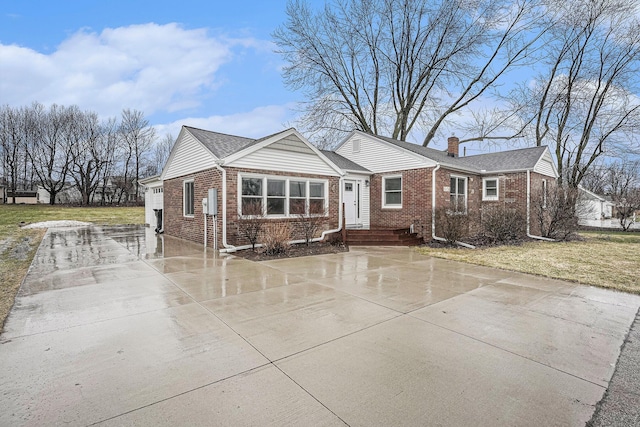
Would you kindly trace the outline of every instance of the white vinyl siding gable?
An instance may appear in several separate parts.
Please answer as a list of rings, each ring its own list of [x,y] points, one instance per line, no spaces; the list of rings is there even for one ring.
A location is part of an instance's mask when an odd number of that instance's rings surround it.
[[[163,176],[164,180],[170,179],[190,174],[195,172],[212,168],[215,164],[216,157],[187,131],[182,131],[181,135],[176,143]]]
[[[366,135],[355,133],[342,144],[335,152],[350,160],[375,173],[391,172],[401,170],[415,169],[436,166],[435,162],[431,160],[414,153],[409,152],[401,148]],[[354,143],[356,146],[360,150],[354,150]]]
[[[548,149],[538,161],[534,167],[533,171],[542,175],[548,176],[553,178],[557,178],[556,168],[553,159]]]
[[[228,163],[226,166],[247,169],[263,170],[331,176],[339,176],[336,170],[320,156],[293,134],[285,138]]]

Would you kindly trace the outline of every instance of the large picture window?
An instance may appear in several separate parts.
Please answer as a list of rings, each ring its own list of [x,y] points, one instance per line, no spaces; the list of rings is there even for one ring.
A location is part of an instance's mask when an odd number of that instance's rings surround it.
[[[183,212],[184,216],[194,216],[194,180],[183,181]]]
[[[240,215],[254,215],[258,214],[277,217],[286,217],[302,215],[326,215],[327,197],[326,188],[328,182],[300,178],[245,176],[240,176],[242,190],[240,204]]]
[[[402,208],[402,176],[391,176],[389,177],[383,177],[383,207],[392,208]]]
[[[463,177],[453,177],[453,175],[450,179],[450,209],[456,212],[466,212],[467,208],[467,197],[466,188],[467,178]]]

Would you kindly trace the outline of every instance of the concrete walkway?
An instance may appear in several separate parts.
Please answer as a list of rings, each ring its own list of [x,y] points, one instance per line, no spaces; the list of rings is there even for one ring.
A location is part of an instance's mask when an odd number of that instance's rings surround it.
[[[515,426],[520,425],[583,425],[590,419],[611,378],[620,349],[640,304],[639,296],[425,257],[405,248],[356,248],[347,253],[255,263],[231,256],[218,256],[190,243],[166,237],[159,239],[147,230],[133,227],[48,229],[0,338],[0,425],[387,425]]]

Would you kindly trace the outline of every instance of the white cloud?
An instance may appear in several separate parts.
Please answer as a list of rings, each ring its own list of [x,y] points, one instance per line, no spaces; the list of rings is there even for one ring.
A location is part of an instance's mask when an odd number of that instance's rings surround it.
[[[150,115],[158,111],[170,112],[196,107],[220,82],[216,78],[216,70],[234,58],[234,47],[257,49],[265,49],[264,42],[247,38],[237,40],[221,37],[213,37],[204,29],[185,29],[175,23],[163,25],[150,23],[116,28],[108,28],[99,33],[81,30],[62,42],[52,54],[44,54],[29,48],[12,45],[0,45],[0,90],[3,104],[18,106],[38,101],[46,105],[53,103],[68,105],[74,104],[96,111],[102,115],[118,115],[123,107],[138,109]]]
[[[285,129],[291,126],[288,124],[292,118],[292,104],[274,105],[259,107],[247,112],[228,115],[218,115],[201,118],[187,118],[178,120],[168,124],[155,126],[157,135],[165,135],[170,132],[176,139],[183,125],[218,132],[247,137],[260,138]]]

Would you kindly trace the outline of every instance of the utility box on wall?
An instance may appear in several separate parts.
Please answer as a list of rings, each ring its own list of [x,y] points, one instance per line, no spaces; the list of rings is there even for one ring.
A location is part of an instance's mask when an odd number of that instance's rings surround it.
[[[218,205],[217,201],[218,191],[217,189],[210,189],[209,188],[208,193],[207,214],[210,215],[216,216],[217,215]]]

